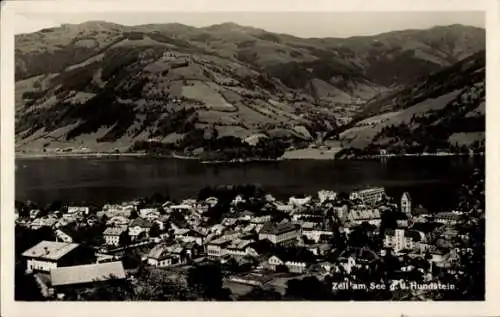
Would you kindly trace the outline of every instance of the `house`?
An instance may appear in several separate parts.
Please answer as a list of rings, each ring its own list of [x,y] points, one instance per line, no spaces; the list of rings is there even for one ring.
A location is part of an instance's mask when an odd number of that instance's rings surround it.
[[[318,243],[320,244],[309,245],[308,244],[307,249],[312,252],[315,256],[325,256],[333,249],[332,245],[324,243]]]
[[[272,218],[271,215],[262,215],[264,216],[254,217],[249,221],[253,224],[263,224],[271,221]]]
[[[252,220],[255,216],[255,214],[253,212],[246,210],[239,214],[239,220],[248,221]]]
[[[460,218],[460,214],[451,212],[440,212],[436,214],[435,214],[434,218],[436,222],[444,224],[448,224],[452,225],[457,224]]]
[[[32,230],[36,230],[41,228],[44,227],[55,227],[58,221],[56,218],[48,217],[44,218],[37,218],[31,222],[30,227]]]
[[[317,266],[323,270],[323,273],[324,275],[329,274],[334,270],[336,266],[335,264],[328,261],[323,261],[317,264]]]
[[[348,218],[347,217],[349,209],[347,205],[345,204],[341,204],[343,205],[336,205],[332,206],[332,209],[333,213],[339,220],[344,221]]]
[[[318,191],[318,198],[321,204],[327,201],[333,201],[335,200],[337,195],[334,191],[325,190],[322,190]]]
[[[300,230],[298,226],[294,224],[290,223],[281,223],[279,224],[267,223],[262,228],[259,233],[259,240],[263,240],[266,239],[270,241],[274,244],[283,245],[296,243],[298,238],[300,235]]]
[[[292,212],[295,208],[295,206],[293,205],[288,204],[284,204],[280,202],[274,202],[273,204],[277,211],[279,211],[283,212],[288,213]]]
[[[225,229],[225,227],[224,226],[220,224],[217,224],[209,228],[209,232],[212,233],[220,235]]]
[[[225,236],[208,242],[206,247],[208,256],[210,258],[218,258],[222,257],[226,255],[226,247],[232,243],[232,240]]]
[[[57,241],[59,241],[67,243],[71,243],[73,242],[73,238],[66,233],[64,232],[60,229],[56,229],[54,232],[54,233],[56,236]]]
[[[335,272],[339,272],[341,269],[349,274],[351,273],[354,268],[360,268],[364,267],[366,268],[372,264],[380,260],[380,256],[375,252],[369,248],[365,247],[360,249],[355,250],[351,249],[345,250],[338,255],[337,262],[338,266],[335,268]]]
[[[226,227],[234,226],[238,220],[237,218],[223,218],[221,222],[222,225]]]
[[[87,215],[90,213],[90,209],[89,207],[75,206],[69,206],[67,210],[67,213],[71,214],[78,213],[83,215]]]
[[[312,197],[310,196],[303,198],[297,198],[292,196],[292,197],[289,198],[289,200],[288,204],[292,206],[299,207],[301,207],[305,205],[310,203],[312,199]]]
[[[76,243],[70,243],[50,241],[44,240],[22,253],[22,256],[27,260],[27,267],[26,271],[29,273],[34,272],[48,272],[52,269],[63,266],[69,266],[77,264],[82,264],[88,260],[86,252],[80,252],[79,247],[80,245]]]
[[[175,258],[168,251],[168,250],[165,245],[157,245],[148,253],[147,258],[147,264],[150,265],[157,267],[167,267],[172,265],[175,264]]]
[[[251,240],[247,240],[237,239],[232,241],[231,242],[230,244],[226,246],[225,254],[228,254],[234,256],[244,256],[249,254],[249,245],[255,242]]]
[[[292,215],[292,221],[297,222],[302,220],[311,221],[322,221],[324,218],[324,214],[313,210],[296,210]]]
[[[389,229],[385,231],[384,247],[391,248],[397,253],[403,250],[416,250],[421,253],[422,253],[429,249],[429,245],[427,243],[427,239],[424,233],[420,231],[415,230],[397,229]]]
[[[119,204],[121,205],[115,204],[107,204],[102,207],[104,214],[105,214],[110,218],[117,216],[122,216],[127,218],[131,216],[132,211],[136,209],[135,205],[129,204]]]
[[[233,206],[237,206],[237,205],[246,201],[241,195],[238,195],[232,200],[231,205]]]
[[[40,210],[38,209],[31,209],[29,213],[30,219],[35,219],[39,216],[40,212]]]
[[[374,204],[382,200],[385,195],[385,189],[382,187],[374,187],[376,188],[371,188],[352,192],[349,197],[350,200],[359,200],[365,204]]]
[[[128,226],[129,222],[130,224],[130,219],[127,218],[123,216],[115,216],[111,218],[106,222],[106,225],[111,226]]]
[[[198,244],[199,245],[203,245],[204,239],[205,239],[205,235],[195,230],[191,229],[179,229],[174,231],[174,233],[175,239],[180,240],[187,243],[188,242],[194,242]]]
[[[106,244],[112,246],[118,246],[120,242],[120,238],[121,234],[127,230],[125,227],[109,227],[104,230],[103,235]]]
[[[169,216],[167,215],[161,215],[156,219],[152,221],[157,224],[159,229],[162,231],[164,231],[167,227],[168,222],[169,218]]]
[[[136,241],[142,233],[147,237],[152,226],[151,222],[145,219],[138,217],[133,220],[130,224],[128,230],[132,241]]]
[[[326,236],[329,237],[333,236],[333,232],[330,230],[323,229],[323,228],[322,224],[311,222],[306,222],[302,224],[302,235],[307,237],[308,239],[312,240],[316,243],[318,243],[322,237],[322,236]]]
[[[93,285],[104,283],[110,280],[122,280],[126,278],[125,270],[121,261],[114,261],[116,262],[111,262],[92,264],[79,265],[64,267],[59,267],[50,271],[50,279],[53,293],[58,294],[63,294],[68,290],[74,290],[75,287],[84,287],[95,286]]]
[[[365,206],[357,206],[357,207],[350,209],[347,216],[347,220],[352,223],[357,224],[362,224],[363,222],[367,222],[373,225],[379,226],[381,222],[381,217],[380,212],[378,208],[373,208]]]
[[[158,208],[143,208],[138,211],[138,215],[142,218],[150,220],[147,218],[152,218],[150,221],[159,217],[160,213],[159,214]]]
[[[218,199],[215,197],[210,197],[206,199],[205,198],[205,203],[209,205],[210,207],[214,207],[218,203]]]
[[[167,208],[172,212],[176,211],[177,212],[186,213],[190,213],[192,212],[194,208],[192,205],[185,204],[182,204],[178,205],[172,205]]]
[[[306,269],[307,265],[306,262],[300,261],[301,260],[286,259],[283,257],[279,257],[275,255],[273,255],[268,259],[268,263],[271,270],[275,271],[281,266],[285,266],[287,267],[289,272],[294,273],[303,274]]]

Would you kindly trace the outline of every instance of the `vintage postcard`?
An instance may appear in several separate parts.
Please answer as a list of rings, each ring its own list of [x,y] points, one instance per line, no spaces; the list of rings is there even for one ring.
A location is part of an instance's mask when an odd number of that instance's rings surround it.
[[[498,206],[498,145],[493,118],[498,117],[499,43],[499,4],[495,1],[258,1],[247,2],[199,1],[11,1],[2,6],[2,276],[2,317],[105,314],[195,316],[271,315],[308,316],[320,313],[350,316],[494,316],[498,293]]]

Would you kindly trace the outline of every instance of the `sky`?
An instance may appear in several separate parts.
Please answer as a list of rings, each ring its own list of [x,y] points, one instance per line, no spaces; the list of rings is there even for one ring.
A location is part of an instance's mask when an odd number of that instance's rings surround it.
[[[485,28],[485,17],[483,12],[477,11],[447,11],[438,12],[434,11],[378,12],[239,12],[185,12],[137,13],[34,13],[15,14],[15,34],[34,32],[44,28],[53,27],[66,23],[76,24],[91,20],[107,21],[125,25],[135,25],[155,23],[179,23],[197,27],[202,27],[227,22],[233,22],[241,25],[261,28],[271,32],[292,34],[301,37],[345,37],[363,35],[372,35],[390,31],[408,29],[424,29],[439,25],[462,24]]]

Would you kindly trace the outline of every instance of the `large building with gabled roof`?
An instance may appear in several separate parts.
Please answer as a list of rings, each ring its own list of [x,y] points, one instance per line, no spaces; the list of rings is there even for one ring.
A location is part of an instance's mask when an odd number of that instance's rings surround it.
[[[70,243],[50,241],[44,240],[22,253],[22,255],[27,261],[27,267],[26,271],[29,273],[34,272],[47,272],[58,267],[69,266],[79,264],[83,264],[91,259],[87,258],[87,253],[82,249],[78,243]]]

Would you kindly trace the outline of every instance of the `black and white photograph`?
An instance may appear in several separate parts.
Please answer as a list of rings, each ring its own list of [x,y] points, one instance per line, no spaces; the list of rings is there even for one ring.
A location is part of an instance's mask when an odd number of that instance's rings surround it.
[[[13,23],[13,126],[13,211],[12,258],[13,294],[15,302],[125,301],[260,302],[310,301],[337,302],[368,301],[390,302],[459,301],[480,302],[486,299],[486,172],[486,14],[485,10],[329,11],[207,11],[159,12],[152,6],[148,12],[35,12],[16,13]]]

